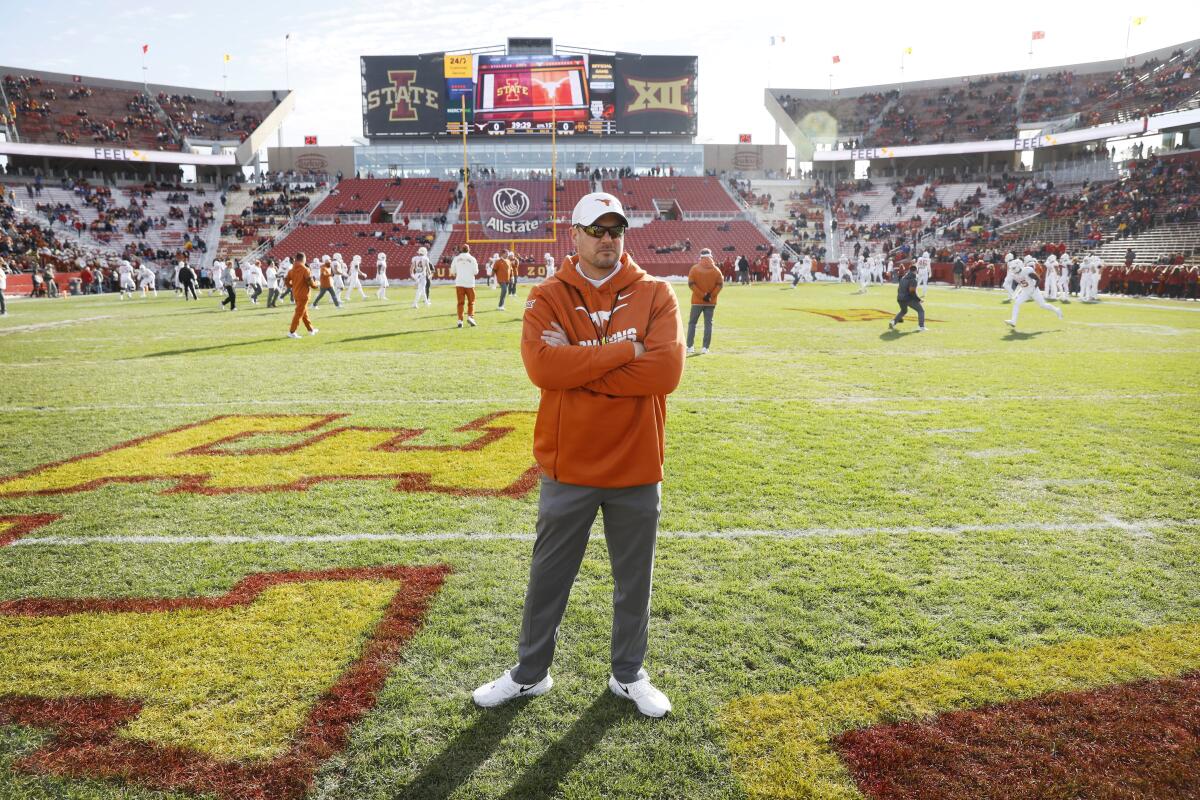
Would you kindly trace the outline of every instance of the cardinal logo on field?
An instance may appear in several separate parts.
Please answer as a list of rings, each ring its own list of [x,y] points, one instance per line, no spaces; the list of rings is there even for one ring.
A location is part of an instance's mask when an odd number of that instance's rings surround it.
[[[526,193],[518,189],[506,187],[498,190],[492,196],[493,206],[500,215],[510,219],[515,219],[524,215],[530,209],[530,199]]]

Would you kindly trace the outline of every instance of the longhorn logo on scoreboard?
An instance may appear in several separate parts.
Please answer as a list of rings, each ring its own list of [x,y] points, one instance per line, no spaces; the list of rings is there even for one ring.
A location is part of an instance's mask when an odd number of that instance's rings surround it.
[[[635,92],[635,96],[625,109],[625,113],[664,112],[689,116],[694,113],[692,105],[688,100],[693,79],[690,75],[675,80],[665,81],[652,81],[629,77],[625,78],[626,85]]]

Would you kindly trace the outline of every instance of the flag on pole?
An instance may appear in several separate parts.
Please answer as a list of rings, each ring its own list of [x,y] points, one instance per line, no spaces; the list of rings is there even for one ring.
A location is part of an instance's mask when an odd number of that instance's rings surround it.
[[[1148,18],[1147,16],[1137,16],[1139,17],[1134,17],[1132,22],[1134,26],[1139,26],[1146,22]]]
[[[836,55],[832,55],[832,63],[836,64],[841,62],[840,61],[840,56]]]
[[[231,61],[231,55],[225,53],[224,58],[224,62],[227,63]]]
[[[147,54],[148,53],[149,45],[147,44],[143,44],[142,46],[142,50],[143,54]]]
[[[906,47],[903,52],[907,55],[911,55],[913,52],[913,48],[911,47]]]
[[[1032,40],[1040,40],[1045,38],[1045,31],[1033,31],[1032,36]]]

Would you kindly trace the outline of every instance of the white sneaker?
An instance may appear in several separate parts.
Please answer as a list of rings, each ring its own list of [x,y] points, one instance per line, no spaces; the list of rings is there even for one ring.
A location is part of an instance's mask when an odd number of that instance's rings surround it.
[[[707,354],[709,353],[709,349],[707,348],[702,348],[701,350],[701,354]]]
[[[472,697],[477,706],[488,708],[496,707],[518,697],[535,697],[547,693],[553,686],[553,680],[549,674],[538,683],[529,685],[516,683],[510,676],[510,670],[506,670],[499,678],[492,682],[483,685],[474,690]]]
[[[672,710],[672,706],[668,698],[649,682],[647,672],[643,669],[638,672],[638,680],[633,683],[625,684],[618,682],[611,674],[609,680],[609,687],[613,694],[632,701],[636,704],[639,712],[646,716],[657,718],[663,717]]]
[[[474,316],[468,316],[466,319],[470,326],[474,327],[478,325],[477,324],[473,317]]]
[[[695,353],[695,348],[693,347],[688,347],[686,352],[689,356]]]
[[[463,328],[463,321],[461,320],[460,319],[457,323],[457,328]]]
[[[1016,325],[1015,321],[1009,320],[1005,320],[1005,323],[1011,327],[1015,329]]]
[[[290,332],[287,334],[288,338],[292,338],[297,339],[301,338],[299,333],[294,332]]]
[[[310,336],[314,336],[318,334],[319,330],[320,329],[313,328],[310,332]]]
[[[922,326],[917,328],[917,332],[927,332],[927,328],[926,328]]]

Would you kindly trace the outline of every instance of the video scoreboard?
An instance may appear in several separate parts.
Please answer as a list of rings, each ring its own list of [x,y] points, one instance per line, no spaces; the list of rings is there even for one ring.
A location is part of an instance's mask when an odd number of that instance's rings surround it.
[[[361,56],[362,99],[364,135],[374,140],[396,137],[483,136],[571,136],[652,135],[695,136],[697,58],[690,56],[646,56],[622,53],[610,54],[503,55],[458,53],[434,53],[411,56]]]

